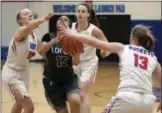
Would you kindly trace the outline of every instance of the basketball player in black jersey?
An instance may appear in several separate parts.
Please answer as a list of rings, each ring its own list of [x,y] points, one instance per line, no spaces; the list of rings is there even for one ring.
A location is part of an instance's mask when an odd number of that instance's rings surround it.
[[[57,113],[68,113],[67,104],[66,106],[66,101],[68,101],[70,106],[70,112],[73,113],[79,113],[80,111],[80,105],[81,101],[80,94],[80,90],[78,84],[78,80],[77,76],[73,71],[72,65],[74,64],[75,66],[77,63],[78,62],[73,62],[72,57],[63,51],[60,45],[58,38],[59,34],[59,30],[57,30],[57,33],[55,37],[53,34],[54,33],[48,33],[43,36],[42,41],[43,44],[42,49],[40,49],[39,53],[45,57],[44,73],[42,74],[44,75],[43,79],[43,83],[45,91],[45,95],[48,102],[51,106],[51,107],[55,109]],[[60,22],[64,22],[64,24],[66,24],[70,25],[70,22],[67,16],[62,16],[58,19],[57,24],[57,26]],[[51,42],[49,43],[47,45],[47,42]]]

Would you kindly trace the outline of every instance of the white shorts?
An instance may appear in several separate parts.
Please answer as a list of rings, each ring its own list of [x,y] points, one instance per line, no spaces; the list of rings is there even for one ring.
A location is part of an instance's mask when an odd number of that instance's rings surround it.
[[[142,94],[130,92],[124,92],[120,95],[115,96],[117,97],[112,97],[112,98],[109,104],[107,105],[102,113],[152,113],[152,111],[153,105],[155,101],[155,97],[153,95],[147,94]]]
[[[2,79],[5,84],[6,84],[8,88],[10,93],[14,99],[18,101],[19,100],[23,99],[25,95],[26,96],[28,97],[29,96],[28,93],[28,70],[20,71],[15,70],[8,67],[4,65],[2,71]]]
[[[74,71],[77,75],[79,78],[80,82],[84,82],[89,80],[91,83],[94,83],[96,77],[98,66],[98,58],[97,57],[91,60],[87,61],[85,61],[81,62],[78,66],[74,66],[73,65]]]

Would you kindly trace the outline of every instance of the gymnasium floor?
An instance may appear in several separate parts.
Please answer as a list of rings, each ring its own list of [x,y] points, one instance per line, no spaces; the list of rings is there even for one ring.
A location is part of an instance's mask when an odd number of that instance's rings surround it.
[[[92,113],[101,113],[101,112],[106,104],[110,101],[111,97],[115,95],[119,81],[119,72],[118,65],[114,64],[100,64],[95,84],[93,86],[90,92],[90,97],[92,101]],[[36,63],[32,62],[30,65],[30,94],[35,106],[35,113],[55,113],[50,107],[47,103],[44,96],[44,92],[43,87],[41,81],[42,76],[42,72],[43,68],[42,67],[42,63]],[[2,84],[2,113],[10,113],[11,105],[12,107],[13,102],[6,89],[4,84]],[[158,104],[156,103],[153,110],[153,113],[158,113],[156,112],[157,106]],[[154,87],[158,87],[158,85],[154,79],[153,81],[153,85]],[[155,89],[157,95],[160,95],[159,87]]]

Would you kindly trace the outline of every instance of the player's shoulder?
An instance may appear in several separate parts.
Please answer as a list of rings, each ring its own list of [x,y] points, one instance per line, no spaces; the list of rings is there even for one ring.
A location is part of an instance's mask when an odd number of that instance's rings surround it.
[[[26,29],[28,27],[26,26],[21,26],[16,30],[15,34],[16,34]]]
[[[91,23],[90,22],[89,27],[96,27],[99,28],[97,26]]]
[[[156,56],[154,52],[151,52],[150,54],[151,58],[152,58],[157,62],[158,61]]]
[[[22,30],[28,27],[26,26],[20,26],[17,30],[17,31]]]

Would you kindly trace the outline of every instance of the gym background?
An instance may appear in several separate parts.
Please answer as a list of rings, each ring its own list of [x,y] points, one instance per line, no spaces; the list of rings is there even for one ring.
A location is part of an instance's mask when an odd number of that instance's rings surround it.
[[[114,2],[107,0],[101,2],[94,0],[88,0],[88,2],[92,3],[94,9],[95,9],[100,26],[106,36],[111,43],[115,41],[120,42],[124,44],[129,44],[129,39],[131,28],[137,24],[142,24],[150,26],[156,39],[155,53],[158,59],[158,61],[162,63],[162,51],[161,53],[162,45],[162,2],[158,1],[154,2],[141,2],[137,1],[123,2],[120,0],[117,1],[113,0]],[[82,2],[85,2],[85,0],[74,0],[70,2],[58,0],[52,1],[41,0],[37,1],[30,1],[24,0],[24,2],[17,0],[17,2],[13,2],[13,0],[8,1],[6,0],[2,0],[0,7],[1,11],[0,12],[1,17],[0,20],[0,33],[1,39],[0,41],[1,47],[0,51],[1,55],[1,68],[5,62],[8,50],[8,46],[11,39],[13,35],[19,26],[16,22],[16,14],[20,9],[27,8],[31,9],[35,13],[36,13],[39,18],[45,15],[50,12],[54,12],[55,16],[48,22],[40,26],[36,31],[36,32],[40,39],[41,39],[44,34],[51,31],[55,31],[55,25],[57,18],[61,15],[68,15],[72,21],[75,21],[75,9],[76,5]],[[108,56],[104,59],[100,57],[97,50],[97,53],[100,59],[100,62],[105,63],[117,63],[119,58],[115,55]],[[153,87],[153,91],[157,98],[157,102],[160,102],[161,88],[157,87]],[[43,58],[38,54],[30,60],[34,61],[42,61]],[[32,85],[38,83],[40,86],[40,81],[34,81]],[[0,101],[2,99],[1,92],[0,94]],[[7,101],[2,101],[3,105]],[[0,80],[0,88],[1,86],[1,78]],[[8,107],[8,103],[6,103],[7,109]],[[4,97],[7,98],[4,92]],[[36,89],[40,89],[37,86]],[[110,71],[112,71],[111,69],[110,67]],[[40,100],[40,98],[37,99]],[[31,76],[34,77],[36,76]],[[1,105],[0,108],[1,110]],[[42,92],[42,88],[41,89]]]
[[[91,1],[87,0],[92,3],[94,9],[95,9],[100,26],[106,36],[110,42],[115,42],[113,41],[121,42],[128,45],[129,41],[130,31],[133,26],[140,23],[146,25],[151,26],[152,31],[156,38],[156,40],[155,53],[159,61],[162,62],[162,54],[161,50],[162,46],[162,35],[161,31],[162,27],[161,15],[162,3],[160,2],[107,2]],[[55,23],[59,15],[69,15],[72,21],[75,21],[75,8],[77,4],[85,1],[75,0],[75,2],[56,1],[51,1],[28,2],[30,1],[22,2],[2,2],[1,9],[1,17],[2,15],[1,22],[1,55],[1,59],[3,62],[6,58],[8,49],[9,42],[18,26],[16,22],[16,12],[21,9],[25,7],[29,8],[39,16],[37,17],[41,17],[50,12],[54,12],[55,13],[55,17],[53,18],[48,22],[42,25],[37,29],[37,33],[41,40],[43,34],[49,31],[54,31],[55,29]],[[98,53],[97,53],[100,59],[100,62],[118,62],[118,57],[115,55],[110,55],[109,57],[102,59],[99,55]],[[32,60],[40,60],[43,58],[37,54]],[[12,7],[12,9],[9,8]]]

